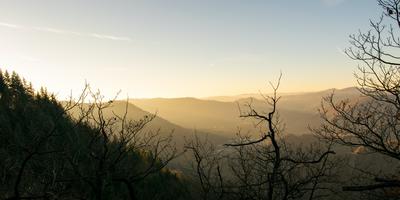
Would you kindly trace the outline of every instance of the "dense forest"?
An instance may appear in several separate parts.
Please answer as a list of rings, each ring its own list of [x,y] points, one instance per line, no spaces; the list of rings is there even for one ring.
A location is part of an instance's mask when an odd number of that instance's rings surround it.
[[[279,96],[281,77],[271,85],[272,93],[256,99],[246,97],[234,103],[211,101],[212,112],[205,112],[204,102],[196,99],[169,101],[157,99],[152,101],[107,99],[86,84],[79,96],[65,100],[58,99],[44,88],[36,91],[31,84],[15,72],[0,71],[0,199],[18,200],[23,199],[186,199],[221,200],[239,199],[246,200],[327,199],[400,199],[399,161],[400,157],[400,58],[397,54],[400,47],[398,32],[400,28],[400,0],[377,0],[384,12],[378,21],[371,21],[371,31],[350,35],[350,47],[344,51],[349,57],[360,64],[355,76],[357,87],[339,94],[330,92],[324,96],[319,107],[318,118],[304,111],[311,108],[304,107],[293,109],[302,102],[308,104],[316,98],[315,94],[302,98],[291,97],[299,104],[290,103]],[[151,108],[155,104],[168,107],[172,104],[186,111],[186,115],[170,117],[175,121],[189,125],[196,119],[203,129],[197,130],[181,127],[136,106]],[[224,115],[235,114],[245,122],[244,127],[231,134],[234,130],[226,126],[240,122]],[[307,130],[309,134],[292,134],[296,132],[306,133],[298,123],[302,120],[313,120]],[[168,118],[175,110],[168,110],[162,115]],[[195,116],[190,109],[202,109]],[[284,123],[297,124],[286,129]],[[239,105],[237,110],[229,112],[235,104]],[[211,126],[206,119],[214,121]]]
[[[140,131],[151,119],[152,115],[137,121],[130,121],[116,117],[105,119],[102,115],[103,110],[108,107],[109,103],[104,104],[99,101],[89,105],[85,105],[80,102],[59,102],[43,88],[36,93],[30,85],[15,73],[0,72],[0,87],[1,101],[0,105],[1,159],[0,167],[1,173],[0,199],[140,199],[161,199],[184,198],[187,194],[187,188],[184,180],[179,178],[178,174],[164,168],[167,161],[175,156],[175,152],[169,145],[168,138],[156,138],[157,133],[146,133],[144,137]],[[80,107],[78,117],[74,118],[67,112],[74,107]]]

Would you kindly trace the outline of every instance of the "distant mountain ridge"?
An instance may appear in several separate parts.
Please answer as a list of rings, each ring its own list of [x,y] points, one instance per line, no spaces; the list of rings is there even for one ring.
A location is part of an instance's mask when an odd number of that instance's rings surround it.
[[[252,97],[241,98],[234,101],[222,101],[206,99],[200,99],[188,97],[182,98],[165,98],[143,99],[132,99],[128,101],[142,109],[149,112],[157,112],[159,116],[171,122],[187,128],[207,131],[212,132],[219,132],[228,137],[233,137],[238,130],[257,132],[259,131],[254,129],[253,122],[239,118],[240,114],[238,106],[247,103],[251,101],[255,109],[262,111],[268,111],[268,107],[262,98]],[[308,126],[319,126],[320,120],[318,110],[321,104],[322,98],[330,94],[334,91],[337,99],[351,98],[349,99],[357,98],[361,95],[355,87],[340,89],[329,89],[321,91],[297,94],[284,94],[278,103],[278,111],[288,133],[299,135],[309,132]]]
[[[115,101],[110,108],[103,110],[105,117],[113,117],[115,114],[119,116],[123,116],[127,108],[127,120],[138,120],[142,118],[147,115],[156,114],[157,116],[145,127],[143,131],[160,131],[160,134],[166,136],[172,134],[173,138],[173,142],[176,143],[177,147],[180,148],[184,147],[185,138],[190,138],[193,134],[197,134],[200,138],[204,137],[208,137],[212,141],[217,144],[222,144],[226,142],[229,138],[224,137],[220,134],[187,128],[185,128],[179,125],[172,123],[153,112],[148,112],[136,106],[131,103],[124,101]],[[73,114],[74,110],[71,111]]]
[[[262,95],[271,95],[271,93],[262,94],[258,93],[244,93],[246,94],[232,95],[213,96],[198,98],[201,99],[208,100],[212,100],[226,102],[233,102],[241,99],[248,98],[252,97],[250,98],[263,99]],[[344,91],[348,90],[353,92],[358,89],[355,87],[348,87],[346,88],[342,88],[340,89],[336,88],[332,88],[324,90],[319,91],[301,92],[288,92],[278,93],[279,96],[286,96],[301,95],[315,93],[320,93],[331,92],[335,90],[338,91]]]

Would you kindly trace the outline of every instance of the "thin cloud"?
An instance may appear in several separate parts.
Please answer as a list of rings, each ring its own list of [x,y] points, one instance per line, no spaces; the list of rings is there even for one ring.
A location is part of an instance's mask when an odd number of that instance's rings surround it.
[[[93,38],[109,40],[118,41],[125,41],[129,42],[133,40],[129,37],[119,36],[109,35],[97,33],[89,33],[79,32],[67,30],[53,28],[47,27],[34,27],[22,26],[17,24],[13,24],[2,22],[0,22],[0,27],[3,27],[17,29],[22,29],[34,31],[45,32],[57,34],[67,35],[85,37],[89,37]]]
[[[47,32],[60,34],[71,35],[80,36],[84,36],[84,34],[82,33],[71,31],[64,30],[51,28],[47,27],[34,27],[32,28],[36,31]]]
[[[22,27],[18,25],[12,24],[1,22],[0,21],[0,26],[5,27],[17,29],[22,28]]]
[[[89,34],[89,36],[101,39],[115,40],[120,41],[132,41],[132,39],[128,37],[119,37],[115,36],[107,35],[92,33],[93,34]]]

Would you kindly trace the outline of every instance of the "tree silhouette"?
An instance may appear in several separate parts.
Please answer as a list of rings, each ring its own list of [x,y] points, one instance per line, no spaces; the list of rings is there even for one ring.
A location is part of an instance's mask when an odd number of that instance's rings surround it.
[[[400,1],[396,0],[378,0],[378,4],[383,8],[383,13],[380,19],[376,22],[370,20],[370,25],[372,29],[367,32],[361,32],[350,36],[350,41],[351,47],[345,51],[350,58],[360,63],[358,71],[355,75],[358,85],[358,89],[362,95],[357,101],[348,100],[336,101],[334,93],[325,98],[320,112],[324,122],[321,128],[317,130],[317,134],[322,138],[346,146],[358,149],[360,154],[376,154],[385,157],[393,161],[399,161],[400,157],[400,74],[399,65],[400,67],[400,58],[397,54],[400,47],[400,40],[397,33],[400,29]],[[396,172],[390,171],[377,172],[366,169],[359,170],[366,177],[365,182],[360,182],[355,186],[347,186],[342,188],[347,191],[374,191],[375,195],[379,194],[378,198],[383,198],[398,197],[399,193],[393,192],[399,189],[392,189],[399,187],[400,179],[397,178]]]
[[[0,161],[0,199],[147,199],[151,198],[166,199],[174,197],[179,199],[187,195],[183,181],[164,167],[177,155],[170,137],[163,137],[157,132],[142,131],[144,127],[154,119],[154,115],[146,116],[138,120],[127,119],[127,108],[124,116],[117,115],[107,116],[103,113],[108,109],[112,109],[113,101],[105,101],[99,93],[92,92],[88,85],[77,99],[71,99],[65,102],[58,102],[55,97],[43,88],[36,94],[30,85],[13,72],[11,76],[6,72],[0,72]]]
[[[331,186],[328,182],[332,182],[337,173],[336,168],[337,162],[328,159],[330,155],[336,153],[330,149],[330,145],[324,146],[313,144],[308,147],[290,146],[286,141],[283,131],[280,127],[280,122],[277,116],[277,107],[280,97],[276,96],[280,81],[280,77],[277,86],[271,84],[274,92],[272,96],[264,96],[266,102],[270,109],[268,112],[264,112],[255,110],[250,102],[240,111],[241,115],[240,117],[254,119],[257,127],[262,130],[260,139],[253,139],[248,135],[239,134],[233,143],[225,144],[225,148],[220,147],[218,148],[206,141],[202,141],[197,138],[189,141],[187,147],[195,159],[194,166],[204,199],[266,199],[270,200],[281,199],[318,199],[330,194]]]

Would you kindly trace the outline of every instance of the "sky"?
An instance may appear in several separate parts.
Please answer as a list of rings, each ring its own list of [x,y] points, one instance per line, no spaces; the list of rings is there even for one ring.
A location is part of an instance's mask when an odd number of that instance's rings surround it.
[[[108,98],[120,91],[121,98],[182,97],[199,97],[243,94],[270,90],[268,82],[276,80],[282,71],[281,92],[302,92],[354,86],[355,82],[353,75],[358,65],[343,54],[343,50],[349,46],[348,36],[360,30],[368,30],[369,19],[377,19],[382,13],[375,0],[167,0],[34,0],[0,0],[0,69],[4,70],[15,71],[33,83],[35,89],[44,86],[60,98],[64,98],[72,93],[77,95],[87,81],[93,88],[98,88]]]

